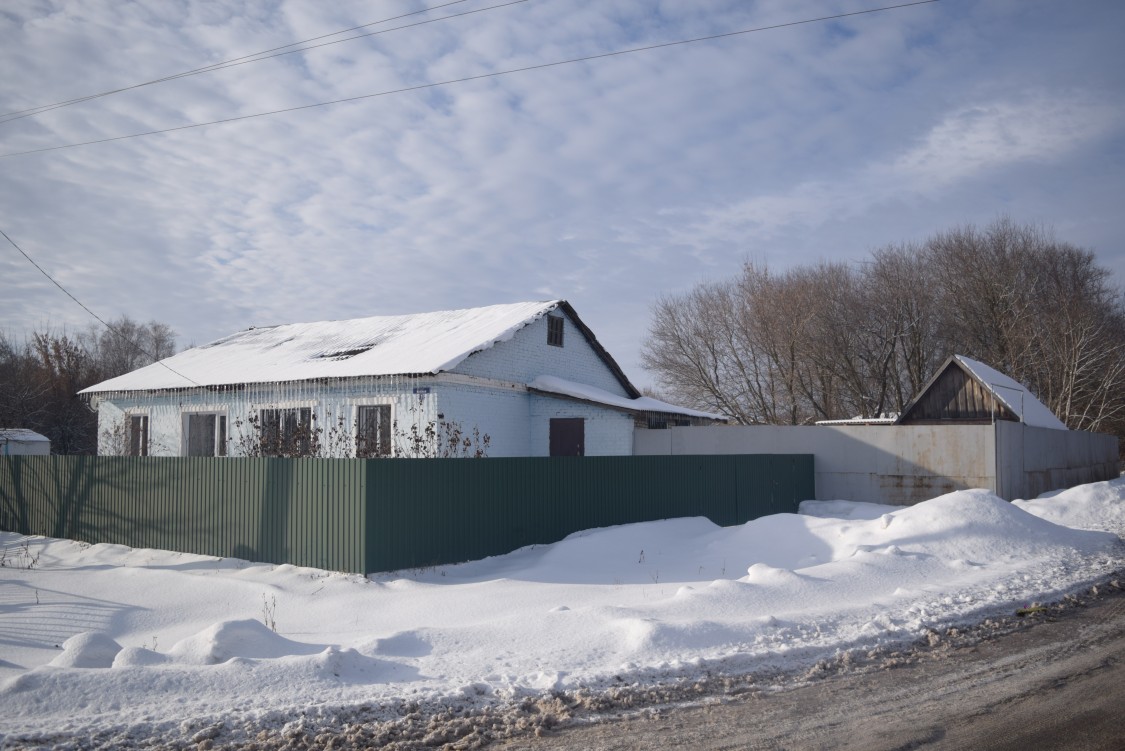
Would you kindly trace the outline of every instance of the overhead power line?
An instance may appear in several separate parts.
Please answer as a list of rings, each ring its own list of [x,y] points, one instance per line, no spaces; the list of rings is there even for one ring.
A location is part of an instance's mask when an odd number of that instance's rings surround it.
[[[0,125],[68,106],[152,85],[270,59],[361,39],[409,28],[471,15],[526,2],[528,0],[513,0],[501,4],[381,30],[305,47],[298,46],[330,37],[424,13],[465,2],[468,0],[453,0],[446,3],[399,15],[250,54],[156,79],[98,93],[12,112],[0,114]]]
[[[459,78],[404,87],[361,95],[262,112],[124,135],[9,153],[0,154],[0,158],[14,157],[86,146],[241,121],[403,93],[498,77],[508,75],[666,48],[815,23],[935,3],[942,0],[915,0],[917,1],[753,28],[608,52]]]
[[[0,234],[30,263],[58,288],[91,316],[116,336],[171,372],[196,386],[203,387],[199,383],[168,365],[155,355],[105,321],[64,287],[45,270],[13,240],[0,228]]]

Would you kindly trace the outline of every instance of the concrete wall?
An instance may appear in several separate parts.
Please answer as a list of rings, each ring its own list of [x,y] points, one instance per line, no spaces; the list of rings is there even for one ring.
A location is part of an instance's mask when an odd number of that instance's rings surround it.
[[[976,487],[995,488],[995,461],[991,425],[941,426],[941,432],[933,426],[759,426],[676,427],[665,430],[635,431],[635,452],[639,454],[749,454],[813,453],[817,500],[849,500],[908,505],[955,490]]]
[[[813,453],[817,500],[848,500],[908,505],[956,490],[976,487],[988,489],[1007,499],[1031,498],[1045,491],[1118,476],[1117,438],[1101,434],[1028,427],[1018,423],[1000,422],[995,425],[835,426],[743,426],[677,427],[664,430],[637,430],[634,435],[634,452],[640,455]]]
[[[1112,435],[1079,431],[1063,431],[1032,427],[1010,422],[997,422],[996,427],[996,448],[998,460],[998,494],[1006,498],[1033,498],[1047,491],[1116,478],[1120,475],[1118,439]]]

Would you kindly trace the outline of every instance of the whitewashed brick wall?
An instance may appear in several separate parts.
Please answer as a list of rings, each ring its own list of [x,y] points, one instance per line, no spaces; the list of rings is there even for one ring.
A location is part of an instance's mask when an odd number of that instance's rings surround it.
[[[564,319],[564,347],[558,347],[547,344],[547,316],[542,317],[518,331],[512,339],[470,356],[452,372],[525,384],[542,375],[550,375],[576,382],[591,385],[620,396],[627,396],[624,388],[571,319],[560,311],[555,311],[552,315],[562,315]]]
[[[532,456],[549,456],[549,422],[551,418],[585,418],[585,456],[632,455],[634,424],[632,416],[618,411],[578,402],[533,394],[531,398],[531,439],[530,444]]]
[[[531,435],[530,424],[529,393],[525,390],[497,389],[455,384],[441,384],[438,388],[438,414],[443,415],[444,419],[460,423],[462,430],[471,432],[475,428],[490,437],[488,457],[529,456],[528,448]]]
[[[526,390],[455,384],[424,377],[352,382],[328,385],[312,383],[227,392],[189,391],[170,395],[133,397],[102,402],[99,411],[99,431],[122,421],[128,411],[149,414],[150,455],[183,455],[183,412],[210,411],[226,414],[233,455],[240,436],[236,423],[262,407],[312,406],[321,427],[327,429],[338,414],[351,426],[356,400],[383,397],[391,400],[400,429],[407,432],[412,421],[422,426],[441,415],[445,420],[459,422],[464,430],[476,428],[490,436],[489,456],[547,456],[549,452],[549,420],[553,417],[585,417],[586,455],[631,455],[633,423],[630,415],[588,404],[530,394]],[[551,375],[626,396],[625,389],[569,317],[557,310],[564,318],[564,347],[547,344],[547,320],[544,316],[518,331],[513,338],[468,358],[451,372],[524,385],[542,375]],[[429,395],[414,395],[413,387],[430,387]],[[103,441],[99,453],[115,452]]]

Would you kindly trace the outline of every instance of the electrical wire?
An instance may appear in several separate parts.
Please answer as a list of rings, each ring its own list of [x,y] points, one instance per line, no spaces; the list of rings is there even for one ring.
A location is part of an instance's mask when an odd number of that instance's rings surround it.
[[[45,270],[13,240],[0,228],[0,234],[29,262],[66,295],[113,334],[153,360],[155,364],[159,364],[174,374],[184,379],[194,385],[203,388],[199,383],[168,365],[155,355],[142,347],[136,342],[120,332],[105,321],[64,287]]]
[[[527,1],[518,0],[500,5],[442,17],[394,28],[377,31],[348,38],[283,52],[278,51],[349,32],[462,3],[468,0],[453,0],[442,4],[391,17],[250,54],[160,78],[77,98],[52,103],[17,111],[0,114],[0,124],[14,121],[64,107],[160,83],[278,57],[403,29],[481,12]]]
[[[0,158],[14,157],[93,145],[235,122],[380,97],[446,86],[524,72],[549,68],[677,46],[802,25],[935,3],[942,0],[917,0],[912,2],[796,21],[638,47],[499,71],[437,82],[433,82],[378,92],[257,113],[130,134],[23,151],[0,154]]]

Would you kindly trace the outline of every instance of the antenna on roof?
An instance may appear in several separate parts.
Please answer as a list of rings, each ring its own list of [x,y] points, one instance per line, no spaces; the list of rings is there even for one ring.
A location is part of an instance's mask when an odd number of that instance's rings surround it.
[[[1024,413],[1025,412],[1024,405],[1024,396],[1026,392],[1024,390],[996,383],[989,383],[990,386],[994,388],[1004,388],[1010,390],[1017,391],[1020,396],[1020,405],[1019,418],[1021,423],[1026,424]],[[993,420],[995,422],[994,417]]]

